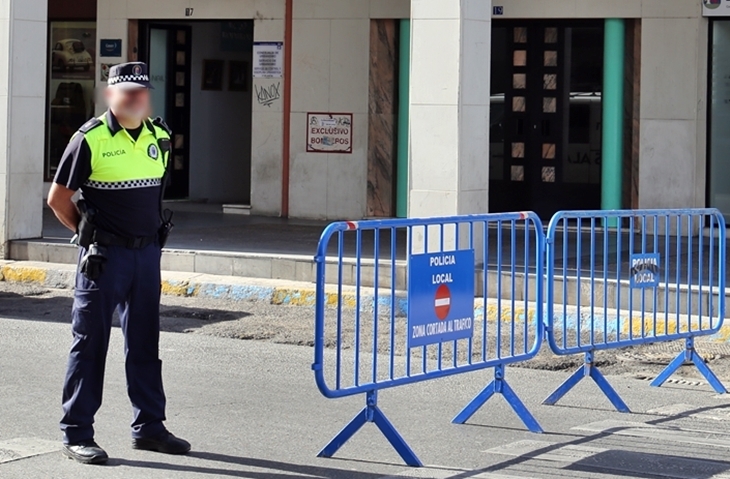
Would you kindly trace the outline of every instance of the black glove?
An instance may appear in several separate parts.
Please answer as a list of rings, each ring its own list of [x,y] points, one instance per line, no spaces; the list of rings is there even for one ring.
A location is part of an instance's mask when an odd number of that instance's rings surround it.
[[[81,259],[80,269],[81,273],[85,275],[88,280],[95,281],[100,277],[104,270],[105,265],[107,261],[105,249],[93,243],[89,248],[86,255]]]

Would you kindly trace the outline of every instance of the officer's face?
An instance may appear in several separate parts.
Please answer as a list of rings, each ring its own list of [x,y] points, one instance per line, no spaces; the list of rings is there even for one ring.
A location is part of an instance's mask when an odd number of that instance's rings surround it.
[[[110,88],[107,91],[107,98],[109,105],[117,116],[118,115],[130,120],[141,120],[149,116],[151,107],[150,102],[150,94],[147,88],[124,89]]]

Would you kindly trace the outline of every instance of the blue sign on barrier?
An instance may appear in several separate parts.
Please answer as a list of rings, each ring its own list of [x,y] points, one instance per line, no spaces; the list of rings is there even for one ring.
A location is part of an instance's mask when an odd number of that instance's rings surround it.
[[[409,278],[408,326],[409,348],[473,337],[475,258],[474,250],[465,250],[444,253],[412,255],[410,259]]]
[[[644,289],[655,288],[660,285],[660,253],[652,254],[636,254],[632,255],[630,260],[631,266],[631,287]]]

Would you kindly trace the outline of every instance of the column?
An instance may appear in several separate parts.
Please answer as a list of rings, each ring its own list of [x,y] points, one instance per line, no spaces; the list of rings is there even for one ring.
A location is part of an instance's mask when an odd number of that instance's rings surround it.
[[[410,102],[410,137],[411,143],[409,217],[448,216],[488,212],[490,69],[492,0],[412,0]]]
[[[47,65],[47,0],[12,0],[0,3],[0,259],[8,256],[8,241],[24,238],[40,237],[42,233],[44,141],[45,135],[45,105]]]
[[[604,70],[603,101],[602,172],[602,209],[622,209],[623,147],[624,88],[625,36],[625,24],[623,19],[605,19]]]
[[[409,165],[410,143],[409,126],[410,94],[410,73],[411,23],[410,19],[401,19],[400,23],[399,54],[399,75],[398,79],[399,89],[398,127],[397,142],[398,140],[396,175],[396,216],[400,218],[408,218],[409,176]]]

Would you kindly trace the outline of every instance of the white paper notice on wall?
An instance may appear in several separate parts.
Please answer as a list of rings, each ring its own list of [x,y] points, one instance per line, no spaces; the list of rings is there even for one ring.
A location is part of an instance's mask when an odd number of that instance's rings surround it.
[[[253,48],[253,77],[257,78],[278,79],[283,77],[283,42],[255,42]]]
[[[353,115],[346,113],[308,113],[307,118],[308,125],[307,134],[307,152],[314,153],[329,153],[352,154],[353,131],[352,127]]]
[[[703,16],[730,16],[730,0],[698,0],[702,2],[703,8]]]

